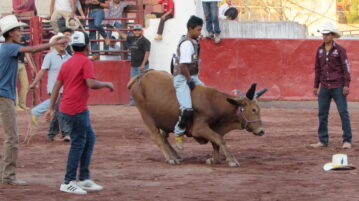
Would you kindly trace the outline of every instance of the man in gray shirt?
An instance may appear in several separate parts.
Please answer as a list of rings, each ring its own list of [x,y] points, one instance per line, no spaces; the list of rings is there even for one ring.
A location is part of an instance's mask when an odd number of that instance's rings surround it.
[[[57,77],[63,63],[67,61],[71,57],[65,50],[66,46],[62,44],[54,46],[51,52],[49,52],[45,57],[41,69],[37,75],[33,82],[30,86],[30,90],[34,90],[37,84],[43,77],[46,71],[48,72],[47,91],[48,94],[51,95],[52,90],[56,81]],[[60,103],[61,95],[58,101],[56,107],[55,115],[50,124],[48,136],[48,140],[53,141],[56,135],[59,131],[59,128],[62,132],[64,141],[70,141],[68,127],[65,122],[60,119],[58,109],[58,104]],[[49,108],[50,103],[50,99],[48,99],[38,105],[31,110],[32,116],[32,122],[36,124],[37,122],[37,118],[46,112]],[[58,34],[52,37],[50,41],[56,41],[60,39],[66,37],[62,33],[58,33]],[[59,92],[62,93],[62,90]]]

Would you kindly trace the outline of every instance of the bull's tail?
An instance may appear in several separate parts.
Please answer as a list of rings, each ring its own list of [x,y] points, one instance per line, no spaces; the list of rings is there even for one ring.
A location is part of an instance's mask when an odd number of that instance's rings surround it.
[[[154,69],[148,69],[150,70],[146,70],[146,71],[141,73],[141,74],[134,76],[136,77],[131,78],[129,82],[127,84],[127,88],[130,90],[135,82],[138,81],[140,81],[143,76],[148,72]]]

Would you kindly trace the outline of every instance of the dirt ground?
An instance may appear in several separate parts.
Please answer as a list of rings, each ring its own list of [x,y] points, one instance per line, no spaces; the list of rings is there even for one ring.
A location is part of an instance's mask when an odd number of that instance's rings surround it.
[[[357,134],[359,127],[359,104],[355,103],[349,104],[353,134],[353,148],[349,150],[341,150],[341,125],[338,113],[335,108],[331,110],[329,123],[330,137],[330,144],[329,148],[315,149],[308,148],[308,144],[317,142],[317,124],[316,103],[310,102],[262,102],[262,117],[267,133],[263,136],[259,137],[244,131],[233,131],[225,136],[229,148],[242,165],[233,168],[229,167],[224,163],[216,165],[208,165],[203,162],[211,155],[211,144],[200,145],[190,138],[186,139],[185,150],[180,153],[184,159],[181,165],[168,165],[159,150],[151,140],[136,108],[128,106],[90,106],[92,124],[97,134],[97,139],[91,168],[92,178],[106,188],[102,191],[85,195],[73,195],[60,192],[59,187],[63,180],[69,144],[61,141],[47,142],[46,137],[48,124],[42,119],[37,127],[33,129],[34,136],[29,144],[21,144],[19,154],[17,176],[31,184],[25,187],[0,185],[0,201],[51,201],[56,200],[123,201],[148,200],[175,201],[179,200],[226,201],[328,201],[336,200],[347,201],[359,201],[358,189],[359,183],[358,170],[334,172],[325,172],[322,168],[324,164],[331,161],[332,154],[339,153],[348,153],[349,162],[359,167],[359,146]],[[18,112],[18,123],[22,142],[24,139],[28,123],[26,112]],[[2,150],[3,134],[1,134],[0,148]],[[170,138],[173,144],[174,139],[173,134]]]

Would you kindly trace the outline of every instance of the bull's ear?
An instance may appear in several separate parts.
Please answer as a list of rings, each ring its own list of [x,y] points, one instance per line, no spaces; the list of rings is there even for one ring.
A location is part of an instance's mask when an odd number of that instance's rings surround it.
[[[255,96],[257,99],[262,95],[269,89],[265,88],[263,89],[259,90],[261,91],[256,92]]]
[[[243,107],[244,105],[244,104],[241,100],[237,100],[232,98],[227,98],[226,100],[231,104],[235,106],[240,107],[240,106]]]
[[[249,100],[253,100],[255,94],[256,86],[258,84],[255,83],[254,82],[248,90],[246,94],[246,96]]]

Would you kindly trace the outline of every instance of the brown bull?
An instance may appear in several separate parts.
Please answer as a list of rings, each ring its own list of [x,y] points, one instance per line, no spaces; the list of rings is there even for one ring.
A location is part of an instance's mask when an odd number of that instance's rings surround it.
[[[260,136],[264,134],[264,129],[260,120],[260,109],[255,96],[258,97],[266,91],[255,94],[255,85],[254,83],[247,93],[245,98],[236,97],[219,91],[210,87],[197,85],[192,92],[192,102],[194,111],[191,134],[199,143],[204,144],[210,141],[213,147],[213,156],[205,161],[209,164],[220,163],[220,158],[219,149],[223,151],[229,166],[238,166],[239,164],[235,157],[231,154],[227,147],[223,136],[230,131],[236,129],[245,129],[248,131]],[[173,132],[176,123],[180,112],[175,90],[173,85],[172,76],[166,72],[152,70],[141,76],[133,78],[128,84],[128,87],[142,116],[143,121],[149,129],[151,134],[151,138],[158,146],[162,152],[167,162],[171,164],[180,164],[181,158],[169,143],[167,139],[169,133]]]

